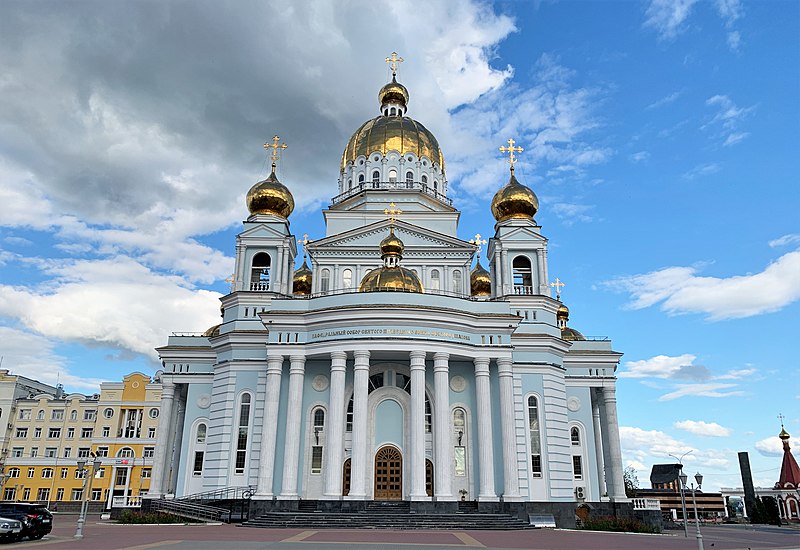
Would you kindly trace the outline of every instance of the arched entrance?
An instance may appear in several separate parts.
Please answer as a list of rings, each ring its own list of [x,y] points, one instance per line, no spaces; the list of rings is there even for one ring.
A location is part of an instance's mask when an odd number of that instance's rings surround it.
[[[345,460],[343,467],[343,474],[342,478],[343,482],[342,495],[347,496],[349,495],[351,480],[351,459],[349,458]]]
[[[402,500],[402,475],[403,470],[402,461],[402,456],[399,450],[391,446],[384,446],[378,450],[375,456],[374,471],[374,500]]]

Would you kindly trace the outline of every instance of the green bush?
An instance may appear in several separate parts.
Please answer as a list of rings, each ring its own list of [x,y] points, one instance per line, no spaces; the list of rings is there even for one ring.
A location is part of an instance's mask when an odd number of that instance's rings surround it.
[[[191,522],[188,519],[173,515],[161,512],[147,512],[131,510],[124,510],[118,519],[118,523],[127,524],[159,524],[182,523]]]
[[[644,523],[638,520],[630,518],[621,518],[609,516],[601,516],[589,518],[583,522],[583,529],[589,530],[600,531],[628,532],[637,533],[661,533],[658,528]]]

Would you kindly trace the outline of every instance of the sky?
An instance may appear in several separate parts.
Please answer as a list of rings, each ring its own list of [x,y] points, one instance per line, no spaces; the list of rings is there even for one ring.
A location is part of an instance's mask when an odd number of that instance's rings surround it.
[[[392,76],[383,59],[395,50],[404,60],[397,77],[410,91],[409,114],[436,134],[444,153],[451,197],[461,212],[460,238],[494,234],[490,198],[509,178],[499,147],[512,136],[523,149],[515,175],[541,199],[536,219],[549,241],[549,273],[566,283],[561,296],[571,311],[570,325],[589,336],[607,336],[624,356],[617,371],[620,432],[625,464],[635,468],[642,487],[649,487],[650,466],[686,453],[686,470],[705,474],[704,489],[741,486],[736,452],[749,451],[755,484],[770,488],[778,479],[781,458],[779,413],[800,442],[800,390],[796,341],[800,326],[800,190],[800,3],[789,1],[694,0],[517,2],[314,1],[0,2],[0,354],[3,368],[78,392],[95,393],[98,384],[137,371],[153,374],[159,366],[154,350],[174,331],[201,331],[218,322],[218,300],[233,269],[234,239],[247,212],[243,195],[269,170],[262,144],[277,133],[287,145],[277,175],[293,192],[297,206],[290,219],[292,232],[315,239],[325,234],[321,211],[337,193],[338,163],[346,141],[362,122],[378,114],[377,91]]]

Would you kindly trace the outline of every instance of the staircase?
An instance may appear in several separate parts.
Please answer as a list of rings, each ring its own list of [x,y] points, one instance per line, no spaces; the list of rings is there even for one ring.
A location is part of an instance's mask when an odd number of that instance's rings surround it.
[[[365,510],[357,512],[316,512],[316,501],[301,501],[299,510],[288,512],[270,512],[241,524],[246,527],[275,528],[352,529],[429,530],[517,530],[530,528],[529,523],[508,514],[498,514],[478,513],[475,503],[460,503],[458,513],[440,514],[411,513],[409,502],[399,501],[377,501],[369,502]]]

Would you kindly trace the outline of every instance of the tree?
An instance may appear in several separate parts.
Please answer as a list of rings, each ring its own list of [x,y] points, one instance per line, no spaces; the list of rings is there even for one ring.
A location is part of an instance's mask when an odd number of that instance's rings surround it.
[[[636,471],[632,466],[629,466],[624,469],[623,476],[625,488],[626,495],[628,498],[632,498],[636,496],[636,493],[639,488],[639,481],[637,476]]]

